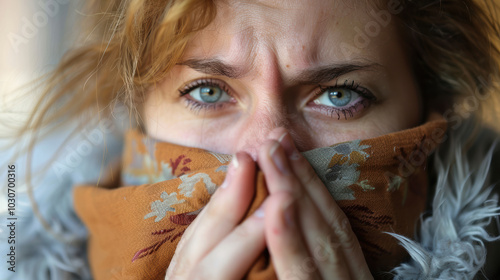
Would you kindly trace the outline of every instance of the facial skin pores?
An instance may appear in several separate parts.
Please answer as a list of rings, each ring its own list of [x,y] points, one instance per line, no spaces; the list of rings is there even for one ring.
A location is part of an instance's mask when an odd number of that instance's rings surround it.
[[[299,149],[303,151],[351,140],[370,138],[416,126],[422,122],[421,96],[411,69],[411,64],[394,19],[385,26],[379,25],[380,31],[365,44],[359,44],[359,31],[374,22],[373,14],[381,12],[379,7],[345,1],[300,1],[218,4],[216,19],[190,41],[181,63],[175,66],[163,81],[151,89],[144,105],[144,123],[148,135],[163,141],[206,149],[216,152],[230,154],[244,150],[255,158],[257,150],[272,129],[282,126],[290,132]]]

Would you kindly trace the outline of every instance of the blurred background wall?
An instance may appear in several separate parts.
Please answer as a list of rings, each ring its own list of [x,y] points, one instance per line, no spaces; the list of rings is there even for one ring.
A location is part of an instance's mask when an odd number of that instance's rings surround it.
[[[25,92],[36,92],[39,88],[27,86],[18,91],[14,90],[53,69],[64,53],[73,43],[78,35],[78,23],[84,16],[81,12],[81,6],[85,4],[86,0],[0,0],[0,66],[0,136],[9,135],[10,131],[26,118],[34,103],[36,94],[32,94],[27,98],[19,94]],[[496,92],[491,94],[481,115],[490,125],[500,130],[500,93]],[[467,111],[473,104],[466,105],[457,104]],[[500,17],[500,11],[490,11]],[[500,0],[494,0],[499,6]]]
[[[0,0],[0,116],[0,136],[8,136],[10,129],[21,123],[28,114],[34,102],[34,94],[27,98],[22,96],[22,92],[32,92],[40,89],[33,87],[18,88],[27,84],[43,74],[53,69],[64,53],[72,44],[77,34],[74,27],[81,15],[79,8],[84,1],[76,0]]]

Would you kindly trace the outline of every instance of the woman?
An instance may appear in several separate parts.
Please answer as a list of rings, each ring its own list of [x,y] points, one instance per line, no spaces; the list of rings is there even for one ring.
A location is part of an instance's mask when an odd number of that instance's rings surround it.
[[[392,268],[397,277],[473,277],[485,264],[484,241],[491,238],[483,229],[489,221],[483,220],[499,214],[494,204],[482,205],[492,189],[482,189],[486,174],[463,185],[461,191],[477,195],[454,206],[477,214],[463,228],[456,229],[460,238],[445,240],[445,244],[458,244],[447,257],[438,257],[440,249],[425,241],[440,236],[436,224],[444,201],[452,201],[453,191],[446,188],[447,173],[457,174],[457,178],[480,167],[454,167],[454,161],[441,154],[435,165],[441,168],[431,217],[422,224],[421,246],[411,242],[419,214],[424,213],[427,171],[424,161],[414,164],[414,151],[425,157],[450,137],[451,154],[461,150],[469,139],[461,135],[467,128],[455,108],[461,97],[473,96],[480,101],[495,87],[493,81],[498,77],[498,52],[490,38],[498,37],[498,28],[482,7],[471,1],[286,1],[226,2],[209,1],[101,1],[93,5],[108,12],[96,15],[103,32],[65,58],[50,80],[46,107],[39,107],[23,132],[38,129],[65,116],[79,116],[110,105],[116,99],[124,101],[137,114],[134,115],[143,135],[134,136],[124,155],[122,183],[105,182],[112,190],[103,191],[91,186],[77,189],[74,197],[77,212],[90,231],[89,258],[94,278],[162,277],[155,268],[132,272],[142,265],[160,267],[168,279],[361,279],[387,277]],[[98,217],[114,209],[112,199],[133,200],[127,207],[141,210],[133,198],[143,195],[131,192],[171,188],[165,182],[174,182],[177,192],[161,191],[162,199],[150,203],[152,213],[140,212],[143,221],[157,223],[167,216],[173,225],[187,227],[177,248],[173,242],[175,236],[136,251],[132,256],[111,250],[113,238],[101,236],[111,229],[104,228]],[[210,179],[222,186],[216,190],[204,181],[203,191],[197,185],[199,180],[182,187],[186,179],[193,178],[192,159],[174,162],[158,155],[183,145],[211,152],[223,165],[214,167]],[[153,165],[155,176],[167,169],[172,177],[158,177],[142,182],[137,169],[148,168],[147,161],[170,165]],[[383,231],[391,231],[406,246],[415,261],[413,264]],[[203,201],[200,206],[181,212],[176,206],[191,203],[191,196]],[[152,151],[140,151],[148,141],[169,143],[163,151],[163,144],[155,144]],[[326,159],[327,169],[320,171],[313,162]],[[215,174],[218,169],[228,173],[224,182]],[[132,236],[136,233],[133,227],[117,235]],[[118,210],[109,221],[128,215]],[[235,154],[228,166],[223,154]],[[166,234],[171,229],[153,231],[154,236]],[[184,172],[174,172],[179,163],[184,164]],[[196,192],[208,192],[209,202]],[[120,241],[137,239],[114,235]],[[389,195],[379,201],[377,191]],[[40,208],[51,207],[47,203],[37,202]],[[263,268],[256,268],[265,254]],[[443,119],[449,122],[447,137]],[[143,161],[135,167],[137,154]],[[392,161],[380,168],[380,161]],[[384,203],[392,206],[388,215]],[[119,186],[135,185],[139,187],[115,188]],[[58,111],[49,111],[57,103]],[[492,150],[481,155],[491,157]],[[482,171],[488,171],[486,159]],[[321,153],[332,153],[325,159]]]

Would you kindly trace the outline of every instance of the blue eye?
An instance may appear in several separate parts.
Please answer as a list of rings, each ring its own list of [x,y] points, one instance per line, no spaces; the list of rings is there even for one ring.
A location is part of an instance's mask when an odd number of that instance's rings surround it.
[[[214,85],[202,85],[192,89],[188,92],[191,97],[197,101],[205,103],[211,103],[226,102],[232,100],[228,93],[223,90],[218,86]]]
[[[328,88],[317,98],[314,101],[315,104],[328,106],[332,107],[339,108],[347,106],[351,104],[359,99],[360,95],[356,92],[350,89],[342,88]]]

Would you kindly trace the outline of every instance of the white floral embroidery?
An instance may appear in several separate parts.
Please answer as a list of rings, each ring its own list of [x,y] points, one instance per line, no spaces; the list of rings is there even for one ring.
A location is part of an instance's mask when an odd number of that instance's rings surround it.
[[[392,192],[394,192],[400,189],[402,184],[404,184],[405,180],[404,178],[398,175],[396,175],[390,179],[390,182],[388,186],[387,191]],[[403,206],[405,204],[408,193],[408,185],[405,185],[402,202]]]
[[[357,152],[362,156],[363,156],[365,161],[369,156],[369,154],[364,151],[362,151],[366,149],[371,147],[368,145],[360,145],[361,140],[357,140],[353,141],[339,144],[331,147],[332,148],[334,152],[332,155],[332,157],[337,154],[342,155],[342,159],[347,158],[349,162],[350,161],[350,157],[352,152]]]
[[[217,153],[210,152],[210,154],[214,156],[221,164],[224,164],[232,160],[232,155],[219,154]]]
[[[144,219],[148,219],[148,218],[156,216],[155,222],[158,222],[162,220],[166,215],[168,211],[173,212],[175,212],[175,209],[170,206],[184,202],[184,199],[180,200],[177,199],[177,193],[175,192],[169,194],[166,192],[162,192],[161,196],[160,196],[163,200],[164,201],[157,200],[151,203],[151,208],[152,212],[146,215],[145,215]]]
[[[404,181],[404,179],[398,175],[395,175],[395,176],[391,178],[391,182],[389,183],[387,191],[392,192],[399,190],[399,189],[401,185]]]
[[[365,191],[369,191],[374,190],[374,187],[370,186],[368,180],[358,181],[360,177],[359,164],[356,163],[350,164],[351,156],[352,152],[357,152],[363,157],[363,161],[366,161],[371,155],[363,150],[370,148],[372,146],[366,145],[360,145],[361,140],[355,140],[355,141],[338,144],[330,147],[311,150],[303,153],[313,168],[336,201],[345,200],[355,200],[354,192],[350,187],[357,184]],[[348,160],[342,164],[337,164],[327,169],[327,167],[335,155],[340,155],[342,156],[341,160],[346,159]]]
[[[197,182],[199,182],[199,180],[203,180],[204,183],[206,187],[208,193],[211,195],[215,192],[217,185],[213,183],[209,175],[204,173],[196,173],[190,177],[187,175],[183,175],[178,178],[182,180],[182,182],[177,189],[179,189],[181,194],[185,195],[187,197],[192,197],[192,192],[194,191],[194,187]]]
[[[370,185],[368,180],[364,180],[362,181],[357,183],[361,188],[362,186],[363,191],[370,191],[375,190],[375,187],[374,187]]]
[[[216,169],[216,172],[222,172],[227,173],[228,169],[228,165],[223,165],[219,167]]]
[[[357,164],[348,164],[347,162],[341,165],[335,165],[328,169],[325,173],[324,177],[329,184],[326,184],[326,186],[330,192],[338,200],[355,200],[354,191],[349,187],[355,184],[359,179],[360,175],[360,171],[356,169],[360,166]]]
[[[172,174],[172,169],[169,163],[162,162],[158,173],[158,167],[157,162],[148,155],[144,155],[141,159],[142,165],[138,168],[134,168],[134,165],[125,168],[122,174],[122,181],[127,185],[138,185],[155,183],[168,180],[175,178]],[[150,171],[146,174],[137,174],[137,171],[142,171],[146,170]]]

